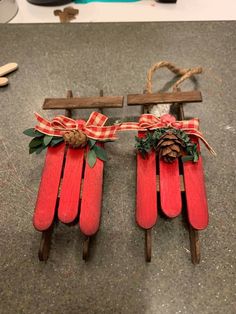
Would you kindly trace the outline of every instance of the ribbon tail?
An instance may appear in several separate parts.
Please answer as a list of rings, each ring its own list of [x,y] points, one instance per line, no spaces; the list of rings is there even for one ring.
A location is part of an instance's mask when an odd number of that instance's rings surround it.
[[[51,122],[41,116],[37,113],[35,111],[35,116],[38,122],[39,123],[35,126],[35,130],[36,130],[42,133],[47,135],[61,137],[62,135],[60,131],[55,130],[52,126]]]
[[[217,155],[215,151],[210,145],[203,137],[199,136],[198,136],[202,141],[205,145],[212,155],[216,156]]]
[[[108,119],[108,117],[98,112],[92,112],[87,122],[86,123],[86,127],[92,126],[96,126],[100,127],[104,126],[104,125]]]
[[[208,150],[209,150],[211,154],[215,156],[217,155],[215,151],[205,139],[200,132],[196,131],[194,133],[190,131],[191,132],[185,132],[189,135],[195,136],[199,138],[204,144]]]

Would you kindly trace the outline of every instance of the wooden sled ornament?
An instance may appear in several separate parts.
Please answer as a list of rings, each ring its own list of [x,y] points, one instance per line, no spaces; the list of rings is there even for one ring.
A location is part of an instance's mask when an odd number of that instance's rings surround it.
[[[86,261],[89,255],[89,246],[91,237],[95,235],[99,229],[102,203],[102,191],[103,179],[104,161],[100,159],[96,159],[96,164],[91,168],[86,161],[87,147],[75,149],[68,146],[63,142],[53,147],[48,147],[41,179],[33,220],[34,227],[42,233],[38,256],[40,261],[46,261],[49,256],[52,236],[55,224],[58,220],[69,225],[78,223],[81,231],[84,235],[83,250],[82,258]],[[100,108],[108,107],[115,108],[123,106],[123,97],[104,97],[101,90],[100,97],[78,98],[73,98],[72,91],[68,91],[66,99],[46,99],[42,109],[65,109],[67,118],[72,116],[72,109],[93,108]],[[103,147],[105,144],[97,144]]]
[[[158,217],[158,198],[160,197],[161,208],[165,215],[170,218],[176,217],[180,214],[185,202],[188,215],[188,219],[190,243],[191,257],[193,263],[196,264],[200,262],[200,247],[198,231],[206,228],[208,224],[208,214],[207,201],[205,189],[202,161],[201,155],[197,163],[190,162],[182,162],[180,158],[170,164],[157,157],[156,152],[152,151],[145,159],[137,152],[137,181],[136,220],[138,225],[145,230],[145,254],[147,263],[151,261],[151,229],[156,224]],[[201,94],[198,90],[185,93],[178,92],[172,93],[164,93],[152,95],[128,95],[128,105],[138,104],[139,99],[142,105],[169,103],[171,98],[173,103],[178,104],[179,120],[184,120],[183,102],[198,102],[202,101]],[[144,132],[139,132],[138,137],[144,136]],[[192,138],[198,145],[200,151],[198,140]],[[188,95],[188,100],[185,96]]]
[[[139,151],[137,154],[137,185],[136,208],[136,221],[138,225],[145,230],[145,255],[147,263],[151,261],[151,256],[152,238],[151,233],[152,227],[156,224],[158,217],[158,204],[160,204],[162,212],[169,218],[177,217],[181,213],[182,209],[186,209],[188,217],[188,222],[190,245],[191,259],[193,264],[198,264],[200,261],[200,253],[199,230],[205,229],[208,224],[208,213],[207,200],[205,188],[202,158],[200,154],[197,162],[188,161],[183,163],[181,158],[177,158],[174,162],[168,163],[158,156],[155,150],[151,150],[144,159]],[[202,68],[184,69],[180,69],[168,62],[163,61],[154,65],[148,72],[147,81],[147,87],[144,94],[128,95],[127,104],[131,106],[136,105],[142,105],[144,113],[148,112],[148,108],[153,105],[168,104],[174,104],[178,112],[178,120],[184,120],[184,114],[183,105],[189,103],[198,102],[202,102],[202,97],[201,92],[196,90],[185,92],[181,92],[178,87],[185,79],[189,78],[194,74],[198,74],[202,72]],[[166,67],[173,72],[182,77],[174,84],[172,93],[152,93],[152,77],[154,72],[160,67]],[[190,135],[191,142],[196,143],[197,152],[200,152],[200,148],[198,138]],[[146,136],[146,132],[138,132],[138,139]]]

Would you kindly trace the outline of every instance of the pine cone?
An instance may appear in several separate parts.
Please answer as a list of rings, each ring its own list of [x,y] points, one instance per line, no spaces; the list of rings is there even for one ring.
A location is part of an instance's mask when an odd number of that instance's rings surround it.
[[[78,130],[73,130],[65,133],[63,137],[65,142],[74,148],[83,147],[85,147],[87,143],[87,136],[82,131]]]
[[[172,163],[175,159],[179,157],[183,154],[183,150],[185,147],[185,145],[182,139],[180,138],[175,134],[171,132],[166,132],[159,140],[156,150],[158,151],[160,155],[164,160],[165,162]]]

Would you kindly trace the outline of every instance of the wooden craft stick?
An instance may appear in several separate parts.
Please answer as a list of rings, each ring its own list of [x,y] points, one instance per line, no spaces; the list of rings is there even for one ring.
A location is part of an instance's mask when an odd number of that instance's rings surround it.
[[[178,92],[166,93],[144,94],[131,94],[127,96],[127,105],[131,106],[138,105],[146,105],[159,104],[174,103],[178,103],[201,102],[202,100],[202,96],[200,91],[191,91],[189,92]]]
[[[18,68],[18,64],[16,63],[9,63],[5,65],[0,67],[0,77],[1,77],[16,70]]]
[[[43,109],[65,109],[63,108],[70,109],[76,109],[97,108],[118,108],[123,107],[124,97],[122,96],[104,96],[102,97],[83,97],[85,98],[79,97],[80,98],[76,97],[70,99],[64,98],[46,98],[43,105]]]
[[[163,211],[167,216],[171,218],[176,217],[180,214],[182,206],[181,193],[180,185],[179,170],[179,162],[177,158],[173,163],[167,163],[162,159],[159,160],[160,182],[160,190],[161,206]]]
[[[101,212],[102,202],[102,196],[103,174],[104,162],[97,157],[96,163],[92,169],[86,161],[85,167],[84,180],[83,186],[81,208],[80,215],[80,219],[79,223],[80,229],[84,235],[89,236],[89,237],[93,235],[97,232],[99,228]]]
[[[54,147],[48,147],[43,171],[39,188],[37,200],[35,208],[34,216],[33,221],[34,226],[37,230],[42,231],[46,230],[52,225],[54,218],[56,208],[58,192],[60,181],[63,163],[65,147],[65,143],[58,145]]]
[[[207,198],[205,188],[204,175],[203,171],[202,158],[200,154],[198,162],[194,163],[190,161],[190,162],[183,162],[184,179],[186,195],[187,207],[189,222],[194,229],[201,230],[206,228],[208,224],[208,213]],[[191,141],[197,143],[199,151],[199,146],[198,139],[191,137]]]
[[[144,159],[139,152],[137,155],[137,189],[136,194],[137,192],[136,200],[137,204],[136,205],[136,218],[137,224],[141,227],[145,229],[149,229],[153,227],[157,220],[157,203],[156,180],[156,153],[153,151],[148,154],[148,156]],[[139,132],[139,137],[143,137],[141,132]]]
[[[84,148],[78,149],[69,148],[66,155],[66,160],[64,169],[64,173],[62,182],[62,186],[60,196],[60,201],[58,211],[58,219],[64,223],[69,223],[73,222],[77,215],[79,206],[81,185],[82,177],[83,164],[84,160]]]
[[[8,83],[8,79],[4,77],[0,77],[0,86],[6,86]]]

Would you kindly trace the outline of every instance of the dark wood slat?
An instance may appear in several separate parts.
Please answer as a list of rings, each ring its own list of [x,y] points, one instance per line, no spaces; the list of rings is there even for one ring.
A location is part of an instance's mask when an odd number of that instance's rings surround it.
[[[76,109],[97,108],[119,108],[123,107],[124,97],[122,96],[104,96],[102,97],[90,97],[82,98],[75,97],[70,99],[64,98],[46,98],[43,105],[43,109],[47,110],[48,109]]]
[[[38,257],[40,261],[47,261],[49,256],[51,244],[52,234],[53,234],[54,224],[52,224],[48,229],[42,232],[42,236],[41,238],[40,245],[38,253]]]
[[[202,102],[202,96],[200,91],[192,91],[188,92],[179,92],[167,93],[145,94],[131,94],[127,96],[127,103],[129,106],[138,105],[162,104],[169,103],[181,103],[198,102]]]
[[[199,264],[200,262],[201,255],[200,252],[200,245],[199,234],[198,230],[194,229],[190,224],[189,227],[189,234],[190,244],[191,256],[191,260],[193,264]]]
[[[151,230],[153,229],[146,229],[145,232],[145,252],[146,262],[151,262],[151,258],[152,246],[152,235]]]

